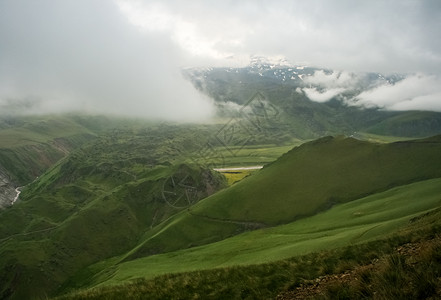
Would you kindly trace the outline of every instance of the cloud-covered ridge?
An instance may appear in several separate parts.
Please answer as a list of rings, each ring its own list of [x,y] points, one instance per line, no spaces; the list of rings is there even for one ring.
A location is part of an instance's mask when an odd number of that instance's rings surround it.
[[[406,76],[402,78],[395,76],[394,80],[388,79],[380,74],[371,74],[378,79],[374,80],[367,74],[359,74],[344,72],[335,72],[319,70],[315,72],[312,76],[305,77],[304,81],[309,87],[298,88],[296,92],[303,93],[311,100],[317,102],[326,102],[332,99],[336,99],[344,102],[348,105],[364,107],[375,107],[388,110],[422,110],[441,111],[441,78],[436,75],[429,75],[420,73]],[[347,96],[349,94],[353,96]]]
[[[416,74],[408,77],[394,84],[384,84],[374,88],[365,91],[359,94],[354,100],[358,105],[373,105],[390,110],[426,110],[441,111],[441,78],[431,75]]]

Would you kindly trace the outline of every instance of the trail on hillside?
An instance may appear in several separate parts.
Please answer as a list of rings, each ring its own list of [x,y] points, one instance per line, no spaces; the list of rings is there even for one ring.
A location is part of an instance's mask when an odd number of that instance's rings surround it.
[[[217,218],[212,217],[204,215],[201,215],[193,213],[189,208],[187,212],[191,215],[195,217],[202,218],[211,221],[240,225],[245,227],[246,229],[250,230],[254,230],[269,227],[267,224],[259,222],[242,221],[238,220],[234,220]]]
[[[48,231],[53,230],[61,226],[61,224],[57,225],[52,227],[39,230],[22,233],[18,233],[4,238],[0,239],[0,242],[3,242],[15,237],[21,236],[25,236],[37,233],[40,233]]]

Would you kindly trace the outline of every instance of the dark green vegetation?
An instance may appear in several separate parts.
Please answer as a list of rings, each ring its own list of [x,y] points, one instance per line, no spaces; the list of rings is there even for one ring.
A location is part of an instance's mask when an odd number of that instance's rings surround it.
[[[136,128],[147,123],[134,120],[95,116],[63,115],[64,116],[51,115],[49,116],[27,116],[23,117],[17,116],[0,116],[0,169],[7,173],[11,180],[17,185],[21,186],[29,183],[75,149],[94,139],[101,134],[110,132],[119,128]]]
[[[42,295],[55,289],[72,274],[81,268],[105,258],[119,254],[132,248],[143,233],[189,205],[189,201],[196,202],[226,185],[225,179],[215,172],[198,166],[171,161],[179,159],[179,149],[166,142],[167,134],[176,139],[180,138],[179,133],[186,130],[175,126],[157,129],[154,125],[148,129],[144,125],[141,129],[120,127],[107,133],[102,134],[89,143],[72,152],[24,189],[19,201],[12,207],[2,212],[0,216],[2,225],[0,229],[2,258],[0,265],[2,270],[2,297],[12,297],[18,299],[28,298],[32,295]],[[175,191],[172,180],[179,184],[191,187],[191,196],[178,198],[164,197],[163,192],[168,189]]]

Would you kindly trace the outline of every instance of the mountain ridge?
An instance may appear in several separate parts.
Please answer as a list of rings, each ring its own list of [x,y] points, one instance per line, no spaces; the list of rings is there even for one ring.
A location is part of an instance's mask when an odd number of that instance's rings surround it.
[[[363,92],[381,86],[392,86],[406,79],[406,75],[395,74],[385,75],[378,73],[361,73],[340,72],[327,69],[301,66],[279,66],[257,62],[249,66],[240,68],[197,68],[183,70],[184,77],[188,79],[196,89],[214,99],[219,117],[238,117],[244,109],[251,109],[255,115],[262,115],[266,114],[265,119],[286,132],[292,137],[306,139],[317,138],[321,136],[343,134],[349,135],[355,132],[368,132],[383,135],[390,135],[412,137],[420,137],[429,136],[441,133],[441,113],[426,111],[399,111],[385,110],[381,107],[368,107],[359,105],[357,100],[351,101]],[[313,90],[322,98],[328,91],[332,92],[326,101],[311,101],[308,92]],[[259,101],[253,101],[260,92],[264,98]]]

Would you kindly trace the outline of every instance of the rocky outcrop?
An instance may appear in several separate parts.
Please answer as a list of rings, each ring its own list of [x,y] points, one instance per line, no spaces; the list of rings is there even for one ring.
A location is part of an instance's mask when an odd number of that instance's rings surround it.
[[[15,198],[17,194],[15,185],[11,181],[7,173],[0,167],[0,209],[3,209],[11,205]]]

